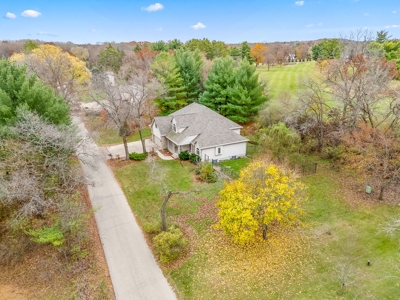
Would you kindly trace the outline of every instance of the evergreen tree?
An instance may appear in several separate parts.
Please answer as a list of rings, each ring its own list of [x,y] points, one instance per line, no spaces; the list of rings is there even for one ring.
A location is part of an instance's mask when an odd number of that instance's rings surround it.
[[[150,46],[150,50],[155,51],[163,52],[164,51],[168,51],[168,46],[165,42],[161,40],[151,44]]]
[[[186,92],[183,79],[180,75],[179,69],[174,58],[166,52],[162,52],[157,55],[151,66],[151,70],[152,72],[164,86],[165,90],[164,94],[159,96],[156,100],[156,102],[161,111],[160,115],[168,115],[183,107],[187,104]]]
[[[134,48],[133,49],[133,50],[135,53],[143,49],[141,47],[139,44],[136,44]]]
[[[28,77],[25,65],[20,68],[16,63],[3,59],[0,62],[0,125],[7,125],[12,124],[15,120],[17,109],[23,106],[28,109],[35,112],[49,121],[55,124],[70,124],[69,108],[64,99],[58,96],[55,96],[53,90],[49,87],[45,85],[34,75]]]
[[[235,47],[230,47],[229,50],[230,55],[236,62],[240,57],[241,59],[241,52],[239,48]]]
[[[29,40],[25,42],[23,46],[23,49],[25,53],[29,53],[33,50],[37,48],[38,48],[38,44],[35,42],[31,40]]]
[[[104,50],[100,51],[99,56],[99,65],[106,69],[106,70],[110,70],[116,73],[119,71],[122,65],[122,60],[124,56],[124,52],[123,51],[113,47],[110,43]]]
[[[234,63],[231,57],[225,57],[223,58],[217,59],[212,67],[207,79],[204,84],[205,88],[204,92],[200,98],[200,103],[221,114],[225,116],[225,114],[227,107],[227,102],[229,99],[230,91],[234,84],[235,79],[234,68]]]
[[[174,57],[176,61],[177,66],[179,70],[179,73],[183,81],[183,84],[185,87],[187,103],[198,102],[198,99],[201,92],[201,88],[200,81],[203,62],[199,49],[193,52],[180,49],[175,52]]]
[[[230,90],[230,93],[225,113],[225,116],[235,122],[244,123],[248,121],[252,118],[257,115],[260,105],[264,103],[267,99],[263,92],[264,86],[259,83],[258,73],[256,75],[256,67],[249,64],[248,60],[243,60],[235,70],[235,82],[233,86]]]
[[[264,86],[258,82],[258,77],[255,66],[250,65],[247,60],[242,61],[235,69],[233,58],[227,57],[216,60],[205,83],[205,91],[200,98],[200,103],[210,108],[224,116],[236,122],[244,123],[248,121],[256,115],[261,104],[267,100],[266,96],[263,94]]]
[[[246,41],[242,43],[241,46],[240,51],[242,60],[243,59],[247,59],[247,60],[251,65],[254,61],[254,60],[251,54],[251,49],[247,42]]]
[[[339,58],[342,47],[338,39],[325,39],[320,43],[313,46],[312,51],[312,58],[315,60],[320,59],[324,59],[322,60],[328,59]]]

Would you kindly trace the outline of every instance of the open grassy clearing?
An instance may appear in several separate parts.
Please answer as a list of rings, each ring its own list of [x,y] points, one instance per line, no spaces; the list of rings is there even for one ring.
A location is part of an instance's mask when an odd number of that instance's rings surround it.
[[[394,263],[399,259],[399,246],[398,238],[389,238],[380,232],[380,226],[389,219],[400,214],[399,206],[382,204],[349,205],[342,192],[343,187],[340,181],[342,174],[321,166],[317,174],[301,179],[309,188],[310,199],[306,205],[306,214],[303,219],[307,228],[296,230],[288,235],[273,231],[268,243],[263,242],[247,247],[233,245],[227,237],[213,227],[216,220],[216,211],[212,209],[218,192],[222,187],[221,181],[215,184],[198,183],[194,177],[193,165],[184,162],[183,167],[176,161],[159,161],[165,170],[165,182],[169,185],[171,190],[183,190],[200,189],[202,193],[183,196],[174,196],[170,201],[167,211],[169,224],[175,223],[182,227],[185,233],[189,233],[192,246],[184,261],[168,266],[162,266],[167,277],[176,288],[181,299],[317,299],[360,299],[385,299],[396,298],[400,292],[398,280],[388,277],[396,274]],[[141,225],[159,223],[159,211],[162,199],[157,184],[149,178],[150,163],[142,162],[129,165],[116,170],[116,174],[127,196],[132,209]],[[225,162],[238,170],[246,164],[238,164],[239,160]],[[339,275],[342,268],[347,278],[344,289]],[[372,265],[366,266],[369,259]]]
[[[267,79],[268,83],[267,85],[270,90],[270,95],[273,99],[283,92],[289,92],[293,95],[296,94],[300,87],[299,82],[304,79],[311,76],[312,77],[316,76],[319,72],[315,62],[301,62],[303,63],[291,64],[293,65],[276,66],[270,67],[269,72],[267,66],[261,66],[257,67],[257,71],[261,79],[262,78]]]

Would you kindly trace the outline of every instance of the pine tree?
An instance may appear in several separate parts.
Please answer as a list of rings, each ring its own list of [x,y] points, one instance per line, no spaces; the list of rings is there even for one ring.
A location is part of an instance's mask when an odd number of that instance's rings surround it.
[[[229,99],[225,113],[225,116],[235,122],[244,123],[248,121],[252,118],[257,115],[260,105],[264,103],[267,99],[263,92],[264,86],[259,83],[258,73],[256,75],[256,67],[248,63],[247,60],[243,60],[235,70],[235,83],[230,92]]]
[[[221,114],[225,116],[225,112],[227,107],[227,102],[229,98],[230,94],[230,90],[234,84],[235,77],[234,70],[234,63],[231,57],[225,57],[216,60],[211,70],[205,83],[205,92],[201,95],[200,99],[200,103]]]
[[[157,55],[151,66],[151,70],[152,72],[164,86],[165,90],[165,93],[157,98],[156,102],[159,107],[161,111],[161,115],[168,115],[183,107],[187,104],[187,96],[185,88],[184,82],[179,72],[179,69],[173,56],[170,55],[166,52],[162,52]]]
[[[70,124],[69,108],[64,99],[58,96],[55,96],[53,90],[39,81],[35,75],[28,77],[26,67],[19,67],[16,63],[3,59],[0,62],[0,125],[7,125],[12,124],[15,120],[17,109],[23,106],[28,109],[35,112],[49,121],[55,124]]]
[[[263,92],[264,88],[258,81],[258,77],[255,66],[250,65],[246,60],[242,61],[235,69],[233,59],[229,57],[216,60],[205,83],[205,91],[200,98],[200,103],[210,108],[224,116],[236,122],[244,123],[248,121],[256,115],[261,104],[265,102],[267,99]]]
[[[201,91],[200,81],[203,62],[200,52],[197,50],[193,52],[180,49],[175,52],[174,56],[180,75],[183,80],[183,85],[185,86],[186,94],[186,98],[188,103],[197,102]]]
[[[124,52],[123,51],[113,47],[110,43],[104,50],[100,51],[99,56],[99,65],[103,67],[107,70],[110,70],[116,73],[119,71],[122,65],[122,60],[124,56]]]
[[[251,54],[251,49],[247,42],[246,41],[241,44],[240,53],[241,51],[241,58],[243,59],[247,59],[250,64],[252,64],[254,61],[253,56]]]

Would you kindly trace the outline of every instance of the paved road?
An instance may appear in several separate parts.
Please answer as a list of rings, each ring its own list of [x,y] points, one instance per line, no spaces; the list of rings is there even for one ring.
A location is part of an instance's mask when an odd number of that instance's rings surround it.
[[[125,196],[114,176],[102,158],[97,147],[93,142],[86,148],[91,150],[98,156],[81,158],[83,169],[86,175],[96,184],[88,187],[92,205],[96,209],[95,216],[99,232],[115,293],[117,300],[133,300],[137,299],[172,300],[177,298],[156,262],[132,213]],[[88,132],[79,118],[74,117],[74,123],[78,126],[82,136],[88,137]]]

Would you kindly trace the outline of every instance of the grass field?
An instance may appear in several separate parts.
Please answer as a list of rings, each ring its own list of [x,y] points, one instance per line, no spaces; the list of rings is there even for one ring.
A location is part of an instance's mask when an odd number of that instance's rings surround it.
[[[214,184],[199,183],[194,178],[193,165],[184,163],[182,168],[178,161],[159,161],[165,172],[165,181],[171,190],[200,190],[200,194],[191,194],[187,196],[174,196],[170,201],[167,212],[169,224],[180,221],[179,226],[183,224],[185,233],[195,232],[190,238],[192,249],[184,261],[173,265],[161,265],[172,285],[177,286],[179,299],[393,299],[397,299],[400,292],[399,279],[391,276],[400,276],[395,264],[400,265],[399,256],[399,239],[385,236],[380,230],[382,224],[391,218],[399,216],[400,209],[397,205],[375,204],[363,204],[351,205],[344,193],[340,178],[344,175],[321,165],[317,174],[301,179],[309,188],[309,200],[305,206],[306,213],[303,218],[305,228],[288,234],[272,233],[268,242],[263,242],[247,247],[234,246],[227,237],[214,228],[215,216],[214,205],[218,191],[222,188],[221,182]],[[140,162],[116,170],[116,175],[140,224],[145,226],[159,221],[159,210],[162,199],[159,186],[149,176],[150,163]],[[234,160],[231,167],[238,171],[245,165],[247,161]],[[366,265],[369,259],[372,266]]]
[[[260,77],[267,79],[268,83],[267,85],[270,90],[270,94],[272,98],[274,98],[283,92],[289,92],[294,95],[300,87],[299,83],[304,79],[310,76],[314,77],[318,74],[318,70],[315,62],[304,62],[291,65],[277,66],[270,67],[269,72],[267,66],[261,66],[257,67],[257,71]]]

